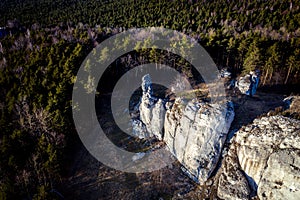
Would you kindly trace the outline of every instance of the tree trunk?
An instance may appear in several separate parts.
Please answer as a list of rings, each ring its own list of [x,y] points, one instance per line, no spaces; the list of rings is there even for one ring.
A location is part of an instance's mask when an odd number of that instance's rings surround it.
[[[264,87],[268,74],[268,70],[269,72],[268,68],[264,77],[264,80],[263,85]]]
[[[226,61],[226,66],[229,67],[229,61],[230,53],[228,53]]]
[[[291,71],[291,67],[292,67],[290,64],[288,71],[284,84],[286,85]]]
[[[273,71],[271,71],[269,79],[269,81],[271,81],[273,73]]]

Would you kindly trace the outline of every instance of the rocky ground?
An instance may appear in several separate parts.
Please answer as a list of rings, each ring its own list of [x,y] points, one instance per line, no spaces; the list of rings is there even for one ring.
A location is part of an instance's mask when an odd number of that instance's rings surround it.
[[[74,170],[68,175],[70,176],[65,182],[65,198],[68,199],[140,199],[157,199],[161,198],[165,199],[169,199],[174,195],[182,193],[187,189],[195,186],[195,184],[188,178],[184,175],[180,169],[179,163],[175,163],[169,167],[150,173],[135,174],[131,173],[125,173],[106,167],[100,163],[83,148],[82,148],[74,163]]]

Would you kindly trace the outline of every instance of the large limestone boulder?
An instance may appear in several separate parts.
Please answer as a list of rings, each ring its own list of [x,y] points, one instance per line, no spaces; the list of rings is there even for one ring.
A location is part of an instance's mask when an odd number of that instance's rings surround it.
[[[221,104],[215,104],[201,103],[196,100],[186,102],[178,97],[171,109],[167,111],[165,119],[165,132],[164,139],[170,150],[183,165],[187,170],[188,174],[197,182],[204,183],[211,175],[217,164],[232,121],[234,117],[233,104],[228,102]]]
[[[300,148],[300,125],[299,121],[281,116],[272,116],[270,117],[262,117],[264,118],[254,120],[253,124],[244,128],[238,132],[235,140],[238,144],[237,153],[241,167],[255,182],[257,186],[258,196],[262,199],[271,199],[276,197],[275,194],[277,194],[277,198],[283,197],[281,198],[293,197],[293,199],[300,199],[300,156],[299,152]]]
[[[139,108],[140,118],[133,122],[135,135],[155,137],[166,142],[167,146],[170,151],[182,164],[187,174],[197,182],[204,183],[211,175],[217,164],[232,121],[234,117],[233,105],[231,102],[215,103],[205,103],[195,99],[190,101],[184,99],[179,97],[175,98],[174,104],[167,102],[166,104],[164,100],[153,97],[152,92],[151,80],[148,74],[143,77],[142,89],[143,94]]]
[[[252,190],[257,194],[260,199],[300,199],[300,121],[278,115],[274,116],[263,117],[259,119],[255,119],[252,124],[246,126],[237,131],[235,138],[225,159],[224,163],[228,162],[233,163],[238,163],[239,167],[238,169],[243,171]],[[222,175],[226,176],[226,170],[222,165]],[[236,170],[230,172],[236,176]],[[226,178],[230,179],[231,175]],[[234,187],[234,183],[230,184]]]
[[[258,195],[260,199],[300,199],[300,168],[299,170],[300,164],[300,151],[299,149],[291,151],[290,149],[283,149],[271,154],[267,162],[267,167],[264,171],[261,178],[258,189]]]

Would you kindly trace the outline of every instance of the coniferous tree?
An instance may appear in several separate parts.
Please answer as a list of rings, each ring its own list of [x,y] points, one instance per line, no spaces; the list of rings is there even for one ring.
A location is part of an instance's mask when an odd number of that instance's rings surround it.
[[[248,72],[253,71],[257,68],[261,67],[261,54],[256,41],[254,41],[250,46],[243,64],[243,73],[250,73]]]
[[[278,68],[279,64],[279,51],[277,43],[275,43],[275,44],[268,48],[267,51],[267,61],[266,61],[264,66],[265,74],[263,82],[263,85],[265,85],[267,79],[269,79],[269,82],[272,78],[272,76],[275,69]]]
[[[287,84],[291,73],[295,71],[296,72],[298,72],[300,69],[300,50],[298,49],[297,48],[291,56],[290,55],[287,61],[287,64],[286,64],[288,68],[287,74],[285,79],[284,84]]]

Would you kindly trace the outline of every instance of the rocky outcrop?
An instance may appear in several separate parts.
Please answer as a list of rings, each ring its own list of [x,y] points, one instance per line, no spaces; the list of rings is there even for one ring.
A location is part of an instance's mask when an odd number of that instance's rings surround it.
[[[215,184],[216,194],[220,199],[249,199],[257,195],[259,199],[300,199],[300,121],[279,115],[272,116],[268,115],[254,120],[253,123],[243,127],[236,131],[231,141],[227,141],[228,145],[224,154],[221,166],[216,175],[213,179]],[[150,77],[143,77],[143,96],[139,108],[140,117],[136,123],[143,135],[164,140],[169,150],[181,163],[185,172],[194,180],[202,184],[210,178],[218,163],[227,135],[229,129],[234,116],[233,105],[231,102],[216,103],[207,103],[197,100],[187,100],[176,96],[174,103],[153,97]],[[298,104],[294,98],[285,99],[286,108],[289,113],[293,114],[292,110],[296,109]]]
[[[284,99],[284,108],[286,109],[283,114],[286,116],[300,120],[300,96],[290,96]]]
[[[165,119],[165,134],[164,139],[170,150],[183,165],[191,177],[196,181],[202,183],[206,181],[211,175],[217,164],[229,129],[234,116],[233,107],[233,103],[215,104],[201,103],[196,100],[187,102],[179,98],[177,98],[172,108],[167,111]]]
[[[300,199],[300,159],[299,157],[300,153],[299,149],[291,151],[288,149],[284,149],[270,155],[267,162],[267,166],[262,175],[258,188],[258,195],[260,199]]]
[[[276,116],[263,117],[259,119],[255,119],[253,123],[244,127],[238,131],[227,155],[223,161],[221,178],[222,177],[227,180],[238,176],[239,170],[241,170],[245,173],[244,176],[252,190],[256,193],[260,199],[300,199],[300,121],[278,115]],[[236,183],[231,183],[220,178],[218,183],[229,188],[235,187]],[[234,169],[231,169],[229,174],[225,166],[229,164],[237,164],[239,165],[238,170]],[[245,179],[239,185],[245,185]],[[227,192],[220,192],[220,197]],[[228,189],[227,193],[231,195],[231,190]]]
[[[133,122],[133,134],[139,137],[140,138],[145,138],[152,137],[154,136],[160,140],[162,139],[163,133],[164,118],[166,110],[164,101],[161,99],[155,98],[152,94],[152,84],[151,79],[149,75],[145,75],[142,80],[142,90],[143,92],[141,100],[139,107],[139,119],[134,119]]]
[[[203,183],[210,177],[217,164],[229,129],[234,117],[233,105],[231,102],[219,103],[206,103],[195,99],[190,101],[179,97],[175,98],[175,103],[166,102],[162,99],[158,99],[152,96],[151,80],[148,74],[143,79],[142,87],[143,93],[139,109],[140,117],[133,125],[137,125],[134,129],[136,135],[144,136],[146,129],[149,136],[154,136],[160,140],[164,140],[171,153],[179,160],[184,167],[187,174],[197,182]],[[142,131],[139,135],[137,131]]]
[[[259,76],[259,72],[258,71],[256,72],[250,72],[250,74],[248,74],[239,78],[236,83],[236,87],[240,90],[241,93],[251,96],[255,94],[258,87],[259,81],[260,80]]]

